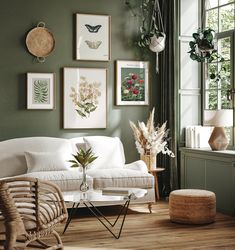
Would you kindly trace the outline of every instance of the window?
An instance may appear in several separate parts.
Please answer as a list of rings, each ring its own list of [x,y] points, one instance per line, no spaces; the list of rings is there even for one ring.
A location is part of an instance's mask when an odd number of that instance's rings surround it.
[[[234,74],[235,70],[234,65],[234,58],[235,48],[234,44],[235,16],[235,0],[205,0],[205,8],[204,12],[205,18],[205,27],[209,27],[215,30],[217,39],[218,40],[217,45],[218,54],[224,58],[224,61],[217,60],[210,63],[206,63],[204,67],[204,86],[204,122],[211,111],[212,113],[213,110],[222,109],[234,109],[234,92],[235,86],[234,79]],[[226,131],[230,138],[230,144],[234,145],[233,135],[234,133],[232,128],[227,128]],[[212,73],[215,76],[212,80]]]

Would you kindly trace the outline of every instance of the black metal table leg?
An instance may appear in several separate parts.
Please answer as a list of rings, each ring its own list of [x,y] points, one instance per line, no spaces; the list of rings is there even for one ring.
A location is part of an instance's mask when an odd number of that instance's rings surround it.
[[[105,219],[103,220],[107,220],[106,221],[110,226],[114,227],[122,213],[124,209],[125,208],[128,201],[126,201],[124,205],[123,204],[118,215],[115,221],[113,222],[115,223],[111,223],[101,212],[101,211],[90,202],[89,203],[92,207],[97,213],[99,215]]]
[[[75,212],[79,206],[80,204],[81,203],[77,203],[77,206],[76,203],[74,202],[70,212],[64,228],[63,233],[64,234],[66,232],[67,228],[69,225]],[[75,208],[75,204],[76,206]]]
[[[90,208],[84,201],[84,204],[89,210],[99,221],[113,236],[114,238],[119,239],[121,235],[123,227],[127,213],[130,202],[130,200],[126,201],[121,210],[114,223],[112,223],[99,211],[97,207],[96,207],[90,202],[88,203],[92,206]],[[106,225],[104,221],[101,220],[99,216],[100,216],[113,228],[119,219],[121,215],[122,211],[124,211],[123,216],[123,217],[119,231],[117,235]]]

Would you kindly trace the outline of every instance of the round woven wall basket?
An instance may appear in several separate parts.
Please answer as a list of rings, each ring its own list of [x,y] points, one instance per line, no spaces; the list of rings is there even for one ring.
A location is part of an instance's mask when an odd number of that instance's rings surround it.
[[[34,28],[28,32],[26,39],[26,45],[29,52],[36,57],[39,62],[44,62],[46,57],[54,50],[55,46],[55,40],[53,34],[46,28],[45,27],[45,23],[41,22],[39,22],[36,28]]]

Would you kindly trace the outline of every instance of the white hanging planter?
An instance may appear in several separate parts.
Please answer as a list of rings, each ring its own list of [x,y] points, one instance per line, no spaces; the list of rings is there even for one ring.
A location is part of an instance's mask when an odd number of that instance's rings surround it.
[[[162,33],[161,36],[157,37],[155,34],[152,38],[151,36],[150,40],[149,49],[154,52],[157,52],[158,53],[164,50],[165,48],[166,37],[165,33]]]
[[[162,32],[160,36],[157,37],[155,34],[154,36],[150,38],[150,41],[149,48],[151,51],[156,53],[156,73],[160,72],[159,71],[159,66],[158,53],[164,50],[165,48],[166,38],[166,34]]]

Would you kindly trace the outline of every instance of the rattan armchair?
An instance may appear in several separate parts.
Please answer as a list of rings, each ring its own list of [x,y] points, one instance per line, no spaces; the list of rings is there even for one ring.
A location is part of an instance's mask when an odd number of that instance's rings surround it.
[[[11,178],[0,181],[0,233],[5,235],[4,250],[24,249],[32,242],[36,241],[38,247],[46,249],[63,249],[63,245],[60,236],[54,229],[57,224],[63,222],[67,219],[67,210],[61,193],[58,187],[53,183],[32,178]],[[51,234],[55,236],[57,243],[51,247],[40,239]]]

